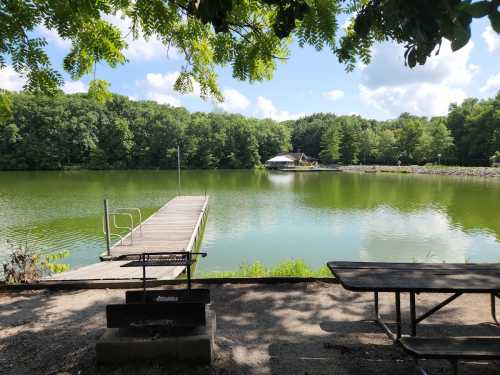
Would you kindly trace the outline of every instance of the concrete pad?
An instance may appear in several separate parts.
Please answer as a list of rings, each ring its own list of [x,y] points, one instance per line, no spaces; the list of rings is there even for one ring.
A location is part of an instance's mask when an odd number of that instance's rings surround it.
[[[107,364],[118,364],[130,362],[139,362],[144,360],[161,359],[166,359],[210,364],[213,359],[213,351],[216,322],[215,312],[207,309],[207,325],[203,327],[199,327],[189,332],[179,335],[144,335],[144,332],[130,330],[112,329],[107,329],[103,336],[99,340],[96,345],[96,359],[98,363]]]

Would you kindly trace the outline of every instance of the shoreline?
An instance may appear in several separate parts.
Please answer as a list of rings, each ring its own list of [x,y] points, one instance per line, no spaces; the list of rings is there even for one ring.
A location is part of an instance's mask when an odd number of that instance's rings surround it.
[[[391,173],[414,174],[441,175],[450,176],[473,177],[500,177],[500,167],[490,167],[450,166],[431,166],[407,165],[403,166],[389,165],[335,165],[335,167],[326,166],[316,170],[312,169],[296,170],[290,169],[291,172],[336,171],[350,173]],[[143,168],[137,169],[126,169],[116,168],[112,169],[65,168],[61,169],[0,169],[0,172],[102,172],[152,171],[176,171],[176,169]],[[257,171],[269,171],[269,169],[261,168],[239,168],[233,169],[221,168],[223,169],[215,168],[211,169],[183,168],[181,171]]]
[[[353,173],[392,173],[415,174],[440,175],[450,176],[471,177],[500,177],[500,167],[474,167],[452,166],[417,166],[419,165],[403,166],[377,165],[349,165],[347,166],[339,166],[339,168],[342,172]]]

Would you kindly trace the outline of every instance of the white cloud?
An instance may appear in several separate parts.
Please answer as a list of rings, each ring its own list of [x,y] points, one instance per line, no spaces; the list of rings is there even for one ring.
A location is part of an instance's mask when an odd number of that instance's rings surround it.
[[[45,37],[49,44],[52,43],[56,45],[57,47],[65,49],[69,49],[71,45],[71,41],[66,39],[61,38],[56,30],[52,29],[49,29],[43,25],[36,28],[37,33],[44,37]]]
[[[180,73],[176,71],[175,72],[165,73],[167,74],[155,73],[148,73],[145,80],[139,81],[135,83],[139,86],[149,90],[161,92],[166,93],[175,93],[174,85]],[[200,96],[200,85],[193,80],[193,91],[190,93],[183,94],[189,96]]]
[[[475,45],[471,42],[459,51],[452,53],[449,41],[444,41],[438,56],[430,56],[424,66],[418,66],[412,69],[404,66],[404,48],[394,43],[384,43],[376,45],[372,63],[361,72],[360,96],[365,103],[374,107],[391,116],[396,116],[406,111],[420,115],[428,116],[441,115],[447,112],[449,104],[454,102],[461,103],[466,96],[465,89],[472,81],[479,68],[470,62],[471,51]]]
[[[326,99],[333,101],[339,100],[343,98],[344,96],[344,91],[336,89],[326,92],[324,92],[323,95]]]
[[[104,19],[119,28],[128,46],[124,53],[129,60],[142,61],[147,61],[156,60],[163,57],[174,58],[178,58],[178,51],[174,48],[165,46],[159,38],[150,38],[147,40],[142,36],[134,40],[131,30],[132,23],[130,17],[124,17],[120,11],[115,15],[105,15]]]
[[[0,68],[0,88],[12,91],[18,91],[22,90],[25,83],[25,79],[21,76],[10,66],[6,66],[5,68]]]
[[[483,33],[481,35],[485,42],[487,46],[489,52],[492,53],[499,51],[500,51],[500,35],[496,33],[490,25],[488,25],[485,29]]]
[[[171,95],[158,93],[154,92],[152,92],[147,95],[149,99],[155,101],[160,104],[167,104],[176,107],[180,107],[181,105],[180,100],[177,98]]]
[[[163,74],[159,73],[148,73],[145,79],[140,81],[136,81],[136,85],[146,91],[146,95],[149,99],[154,100],[162,104],[170,104],[176,106],[180,106],[180,94],[174,90],[174,85],[180,73],[176,71]],[[193,81],[193,91],[182,95],[186,96],[200,96],[200,86],[197,82]]]
[[[257,99],[256,107],[257,105],[256,116],[264,118],[269,118],[273,119],[277,121],[282,121],[296,119],[306,115],[303,113],[297,113],[293,114],[286,111],[278,110],[274,105],[272,101],[261,96],[260,95]]]
[[[144,87],[154,90],[162,91],[167,92],[172,92],[175,82],[179,76],[179,72],[172,72],[164,74],[158,73],[148,73],[145,80],[138,82],[138,85]]]
[[[480,90],[482,92],[493,92],[495,93],[500,90],[500,72],[496,75],[492,76],[487,80],[485,84]]]
[[[224,89],[222,92],[224,98],[224,102],[214,102],[214,106],[228,112],[236,112],[241,111],[247,108],[250,103],[246,96],[242,95],[238,90],[232,89]]]
[[[341,30],[345,32],[351,24],[353,22],[354,16],[350,16],[352,17],[347,17],[344,21],[341,26]]]
[[[87,86],[81,81],[67,81],[69,82],[65,82],[61,89],[67,94],[72,94],[76,93],[87,92]]]
[[[395,86],[403,84],[418,83],[428,83],[452,85],[468,85],[477,71],[479,67],[469,63],[471,52],[475,44],[471,42],[457,52],[452,52],[449,42],[445,40],[442,45],[439,55],[429,57],[424,66],[418,65],[414,68],[404,67],[404,47],[393,43],[387,42],[379,44],[375,47],[375,53],[370,64],[362,71],[362,83],[367,87],[371,88],[383,86]]]
[[[442,84],[435,84],[423,83],[421,84],[415,84],[396,86],[383,86],[373,89],[368,88],[363,85],[359,85],[361,99],[365,103],[374,107],[391,116],[397,116],[404,112],[409,112],[416,115],[427,116],[436,116],[446,114],[451,103],[461,103],[468,96],[464,90],[457,88],[451,88]]]

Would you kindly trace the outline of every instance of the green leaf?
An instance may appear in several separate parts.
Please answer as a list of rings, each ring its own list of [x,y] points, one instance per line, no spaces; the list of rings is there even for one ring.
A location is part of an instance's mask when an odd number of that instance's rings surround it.
[[[488,16],[490,20],[492,28],[498,33],[500,33],[500,12],[496,10],[491,11]]]
[[[471,34],[470,25],[455,24],[454,34],[454,38],[452,39],[451,44],[452,51],[456,51],[465,46],[468,42],[471,36]]]
[[[444,36],[445,37],[450,40],[454,39],[453,38],[454,32],[454,26],[453,22],[449,19],[446,19],[446,18],[441,21],[441,30]]]
[[[112,95],[109,89],[110,85],[107,81],[103,80],[92,80],[89,85],[88,94],[89,97],[97,101],[98,103],[103,104],[112,99]]]
[[[12,111],[12,98],[11,94],[7,91],[0,89],[0,124],[5,122],[11,117]]]
[[[408,53],[407,59],[409,67],[412,68],[416,66],[417,60],[416,51],[417,50],[413,49]]]
[[[471,4],[467,4],[464,8],[464,11],[470,15],[475,18],[480,18],[486,16],[490,11],[491,7],[491,3],[488,1],[479,1]]]

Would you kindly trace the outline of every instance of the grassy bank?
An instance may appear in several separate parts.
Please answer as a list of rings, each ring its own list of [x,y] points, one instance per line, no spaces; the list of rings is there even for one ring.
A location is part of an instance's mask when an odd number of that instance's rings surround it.
[[[198,274],[197,276],[203,278],[219,278],[242,277],[313,277],[333,277],[326,265],[323,266],[316,270],[312,269],[301,260],[289,260],[268,268],[262,263],[258,261],[251,264],[243,263],[237,270],[229,271],[222,271],[203,273]]]

